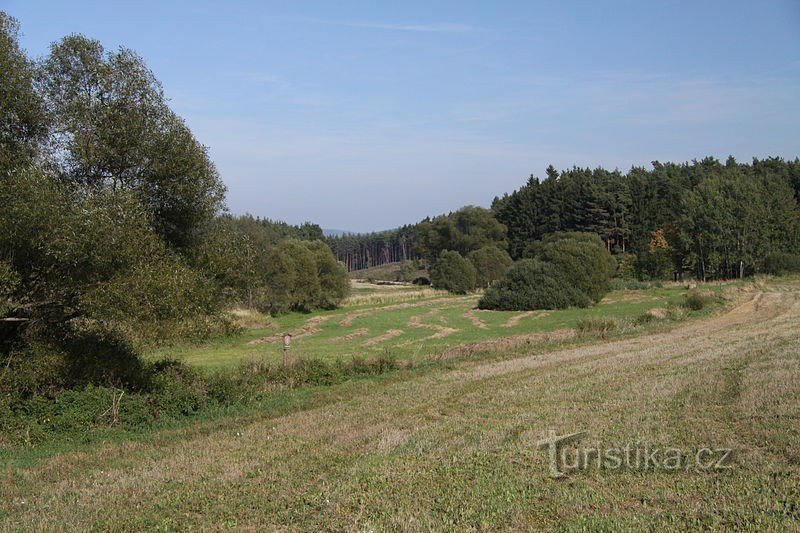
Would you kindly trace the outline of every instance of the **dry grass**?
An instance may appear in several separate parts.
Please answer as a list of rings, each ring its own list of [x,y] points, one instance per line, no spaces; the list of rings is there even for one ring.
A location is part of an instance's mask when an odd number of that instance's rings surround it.
[[[523,346],[509,346],[509,359],[492,362],[469,361],[402,379],[347,384],[333,391],[317,408],[271,419],[254,415],[157,435],[149,442],[97,445],[81,452],[60,455],[21,470],[5,469],[0,485],[0,515],[5,529],[57,530],[94,529],[394,530],[647,529],[797,529],[800,469],[800,308],[797,287],[784,288],[743,295],[745,302],[729,312],[661,333],[526,356]],[[581,471],[560,482],[548,478],[546,456],[533,445],[550,428],[562,433],[587,431],[589,441],[610,444],[648,442],[694,450],[703,446],[731,447],[737,452],[732,468],[723,472]]]
[[[380,305],[397,303],[402,302],[411,302],[426,299],[446,296],[448,292],[427,287],[419,287],[407,284],[399,285],[378,285],[362,282],[351,281],[351,286],[355,289],[364,289],[368,291],[363,293],[357,291],[342,302],[342,306],[347,307],[369,305]]]

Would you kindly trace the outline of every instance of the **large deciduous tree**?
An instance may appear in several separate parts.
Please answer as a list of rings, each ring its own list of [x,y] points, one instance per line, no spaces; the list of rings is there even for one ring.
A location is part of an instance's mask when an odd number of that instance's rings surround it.
[[[40,84],[54,122],[54,130],[49,147],[49,155],[60,175],[89,193],[121,189],[135,191],[152,214],[155,229],[169,245],[180,250],[191,248],[198,243],[207,224],[223,205],[224,188],[206,150],[194,137],[181,119],[169,109],[160,84],[138,55],[124,48],[108,53],[99,42],[79,35],[71,35],[52,45],[49,56],[40,64]]]
[[[47,119],[42,100],[33,83],[33,66],[19,46],[19,25],[15,19],[0,11],[0,177],[14,170],[30,164],[37,152],[38,144],[47,132]]]

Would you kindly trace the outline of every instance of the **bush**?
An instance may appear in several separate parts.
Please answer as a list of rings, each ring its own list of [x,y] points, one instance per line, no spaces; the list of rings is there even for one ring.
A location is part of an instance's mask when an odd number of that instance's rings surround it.
[[[590,302],[589,298],[574,287],[563,272],[553,265],[536,259],[524,259],[517,262],[508,270],[505,277],[488,288],[478,303],[478,307],[482,309],[509,310],[560,309],[572,306],[586,307]]]
[[[478,307],[489,309],[518,310],[541,309],[559,309],[572,306],[585,307],[600,300],[610,289],[610,281],[617,264],[597,235],[584,233],[554,233],[528,247],[526,254],[534,254],[535,258],[521,260],[508,271],[503,279],[488,288]]]
[[[616,262],[597,235],[584,233],[555,233],[543,239],[540,252],[536,255],[542,260],[552,264],[563,273],[575,288],[586,295],[591,302],[595,303],[600,301],[610,289],[610,281],[616,269]]]
[[[431,281],[434,288],[439,289],[443,289],[456,294],[464,294],[475,288],[476,280],[476,274],[475,267],[465,258],[455,251],[443,250],[431,271]]]
[[[682,303],[683,307],[693,311],[701,310],[709,305],[712,301],[712,297],[708,295],[701,293],[698,291],[690,291],[686,296],[684,302]]]
[[[637,276],[637,257],[635,254],[627,253],[623,253],[615,256],[617,265],[616,270],[616,277],[623,280],[635,280]]]
[[[501,279],[510,266],[513,264],[513,260],[507,252],[494,246],[486,246],[468,253],[467,258],[474,267],[476,272],[476,287],[487,287],[493,282]]]
[[[765,263],[764,268],[767,273],[775,275],[782,275],[800,272],[800,254],[796,254],[781,252],[777,252],[769,255],[765,258]]]
[[[633,325],[636,326],[644,325],[652,322],[658,319],[658,316],[655,314],[650,312],[646,312],[639,315],[633,319]]]

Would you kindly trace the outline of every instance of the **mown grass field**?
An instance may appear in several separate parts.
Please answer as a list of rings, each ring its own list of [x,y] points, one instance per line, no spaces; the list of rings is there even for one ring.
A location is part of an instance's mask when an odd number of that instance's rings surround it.
[[[439,291],[411,286],[378,285],[355,283],[353,294],[340,309],[306,314],[294,313],[272,318],[248,314],[245,318],[251,326],[243,335],[211,341],[202,346],[180,346],[159,350],[152,356],[177,358],[193,365],[208,368],[228,367],[252,358],[280,360],[282,356],[281,333],[288,332],[293,334],[291,354],[296,357],[310,357],[326,359],[389,354],[399,359],[426,358],[472,343],[510,343],[528,340],[536,342],[539,336],[568,337],[581,319],[600,316],[621,319],[632,319],[652,309],[664,309],[681,301],[686,292],[685,286],[677,284],[642,290],[612,291],[599,305],[592,308],[551,311],[521,312],[486,311],[475,309],[479,295],[455,296]]]
[[[522,344],[366,379],[281,393],[281,407],[246,411],[156,432],[143,439],[102,442],[3,469],[0,481],[0,526],[5,530],[145,529],[176,530],[196,529],[402,531],[457,530],[650,530],[723,529],[798,530],[800,509],[800,282],[783,280],[741,288],[726,309],[657,331],[543,351]],[[644,443],[657,447],[677,447],[690,457],[703,447],[734,449],[733,458],[725,470],[588,469],[569,472],[563,480],[550,478],[547,454],[535,445],[551,430],[561,434],[584,431],[585,446],[619,446]]]

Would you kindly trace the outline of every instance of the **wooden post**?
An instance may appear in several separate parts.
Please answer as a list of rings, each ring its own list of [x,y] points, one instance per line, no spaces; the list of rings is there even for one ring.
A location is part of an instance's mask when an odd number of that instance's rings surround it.
[[[283,360],[284,366],[288,365],[289,359],[289,354],[290,346],[292,335],[288,332],[283,334]]]

